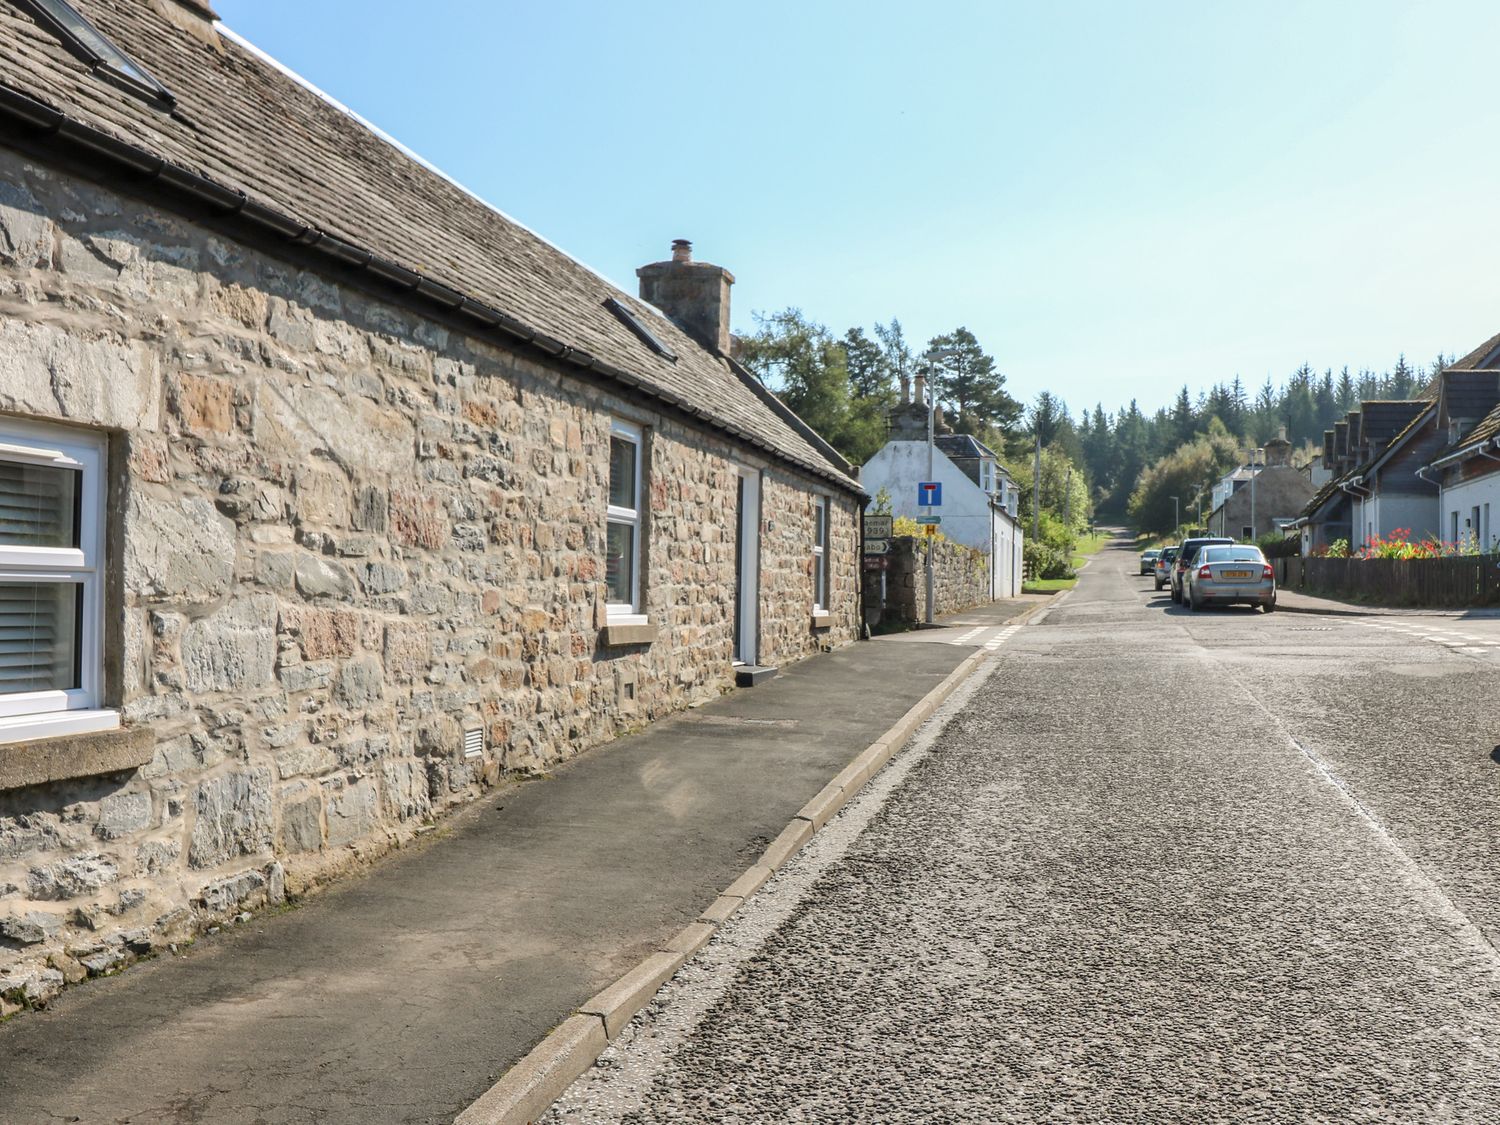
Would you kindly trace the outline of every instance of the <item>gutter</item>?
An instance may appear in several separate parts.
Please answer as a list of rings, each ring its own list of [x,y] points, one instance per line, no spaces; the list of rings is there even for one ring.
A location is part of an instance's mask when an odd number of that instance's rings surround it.
[[[671,406],[707,426],[861,496],[867,495],[851,477],[849,464],[782,403],[777,413],[830,460],[834,468],[805,463],[775,448],[770,442],[710,416],[704,409],[664,389],[647,385],[641,378],[541,332],[497,308],[471,298],[453,288],[251,199],[248,195],[82,123],[20,91],[0,83],[0,120],[6,119],[39,137],[39,141],[72,150],[91,171],[93,178],[110,186],[102,173],[110,167],[124,171],[145,186],[155,186],[208,208],[214,220],[237,220],[278,242],[327,258],[339,266],[369,276],[426,305],[536,349],[557,360],[597,374]]]
[[[1350,482],[1341,482],[1338,487],[1361,500],[1367,500],[1373,498],[1373,491],[1363,484],[1366,478],[1362,476]],[[1357,489],[1363,491],[1363,495],[1356,491]]]

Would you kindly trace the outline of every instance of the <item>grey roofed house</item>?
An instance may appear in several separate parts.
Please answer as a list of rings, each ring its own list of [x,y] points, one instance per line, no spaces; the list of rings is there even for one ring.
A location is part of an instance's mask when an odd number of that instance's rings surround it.
[[[1353,540],[1356,534],[1355,513],[1360,482],[1392,444],[1410,432],[1434,406],[1431,397],[1411,400],[1367,400],[1334,425],[1331,440],[1325,440],[1325,452],[1331,448],[1335,460],[1329,467],[1334,476],[1317,490],[1299,513],[1292,525],[1302,529],[1303,553],[1307,553],[1341,538]]]
[[[22,659],[0,662],[0,859],[0,1018],[18,991],[44,1004],[63,980],[47,960],[84,940],[112,943],[108,967],[355,869],[511,776],[539,771],[645,723],[859,638],[861,486],[843,458],[728,355],[730,272],[693,259],[686,240],[638,271],[639,296],[628,294],[459,186],[222,28],[197,0],[0,0],[0,495],[26,504],[0,506],[0,601]]]
[[[0,2],[0,114],[9,142],[80,162],[92,173],[122,175],[138,190],[162,194],[202,219],[324,259],[319,266],[423,299],[481,330],[538,349],[581,371],[620,381],[847,489],[858,490],[846,461],[751,379],[647,304],[623,292],[533,232],[476,198],[212,22],[211,10],[195,0],[76,0],[76,8],[173,95],[171,107],[108,81],[17,6]],[[612,300],[623,306],[666,346],[654,348],[608,307]]]

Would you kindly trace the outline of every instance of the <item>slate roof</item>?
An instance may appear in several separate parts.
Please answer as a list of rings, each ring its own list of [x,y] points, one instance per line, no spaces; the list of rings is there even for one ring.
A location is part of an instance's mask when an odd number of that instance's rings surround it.
[[[970,435],[960,434],[943,434],[934,436],[934,443],[947,457],[976,458],[990,457],[998,460],[998,456],[984,444]]]
[[[1489,369],[1461,369],[1449,368],[1442,373],[1442,402],[1446,419],[1475,419],[1485,416],[1500,400],[1500,371]]]
[[[1447,370],[1477,370],[1493,368],[1500,362],[1500,334],[1497,334],[1451,365]]]
[[[1410,422],[1387,443],[1383,449],[1379,450],[1362,466],[1355,470],[1355,474],[1360,476],[1379,470],[1387,460],[1405,446],[1406,442],[1434,417],[1437,405],[1434,401],[1414,416]]]
[[[68,143],[102,133],[191,174],[166,176],[165,184],[190,183],[197,176],[250,201],[241,215],[277,215],[304,229],[298,244],[347,244],[344,260],[363,268],[370,256],[444,287],[415,292],[468,299],[455,307],[512,341],[532,335],[541,349],[694,414],[710,424],[852,491],[859,491],[846,462],[768,394],[633,295],[622,292],[531,231],[482,202],[229,36],[218,51],[168,22],[143,0],[72,0],[78,10],[176,95],[171,113],[101,79],[14,5],[0,0],[0,108],[16,116],[40,103],[64,117],[61,132],[38,134],[37,143]],[[641,318],[678,358],[675,363],[653,351],[603,305],[614,297]],[[93,162],[103,180],[129,193],[130,176],[102,171],[114,166],[101,156]],[[579,169],[544,169],[546,175],[580,175]]]
[[[1374,452],[1361,463],[1330,480],[1318,490],[1299,514],[1299,520],[1312,520],[1321,509],[1343,492],[1341,485],[1361,478],[1374,469],[1385,455],[1417,430],[1433,404],[1429,399],[1413,400],[1369,400],[1361,404],[1361,410],[1350,412],[1347,418],[1358,422],[1360,442],[1369,440],[1377,444]],[[1346,422],[1336,423],[1335,431]]]
[[[1500,435],[1500,405],[1496,405],[1469,433],[1463,440],[1464,445],[1474,445],[1496,437]]]
[[[1316,518],[1320,510],[1342,494],[1341,484],[1352,477],[1354,473],[1346,473],[1324,484],[1313,496],[1299,514],[1299,520],[1310,520]]]
[[[1497,404],[1490,412],[1465,434],[1436,453],[1429,464],[1435,464],[1464,451],[1469,451],[1500,435],[1500,404]]]

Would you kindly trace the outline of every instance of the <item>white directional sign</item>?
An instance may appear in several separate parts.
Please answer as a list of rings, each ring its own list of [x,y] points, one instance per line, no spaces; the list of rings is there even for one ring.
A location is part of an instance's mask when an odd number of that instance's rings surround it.
[[[890,543],[889,539],[882,538],[880,539],[866,539],[864,546],[864,554],[868,556],[878,556],[888,554],[890,547]]]
[[[867,542],[873,540],[888,539],[892,536],[893,528],[893,517],[888,515],[864,515],[864,536]]]

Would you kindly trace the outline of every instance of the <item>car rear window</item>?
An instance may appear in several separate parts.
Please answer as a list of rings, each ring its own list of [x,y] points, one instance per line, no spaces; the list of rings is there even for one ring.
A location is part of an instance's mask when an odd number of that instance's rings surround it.
[[[1259,549],[1254,547],[1218,547],[1204,547],[1201,552],[1201,561],[1205,563],[1233,561],[1260,562],[1264,561],[1263,555]]]
[[[1184,541],[1179,550],[1179,557],[1186,562],[1191,562],[1204,547],[1214,545],[1227,545],[1233,542],[1226,539],[1198,539]]]

